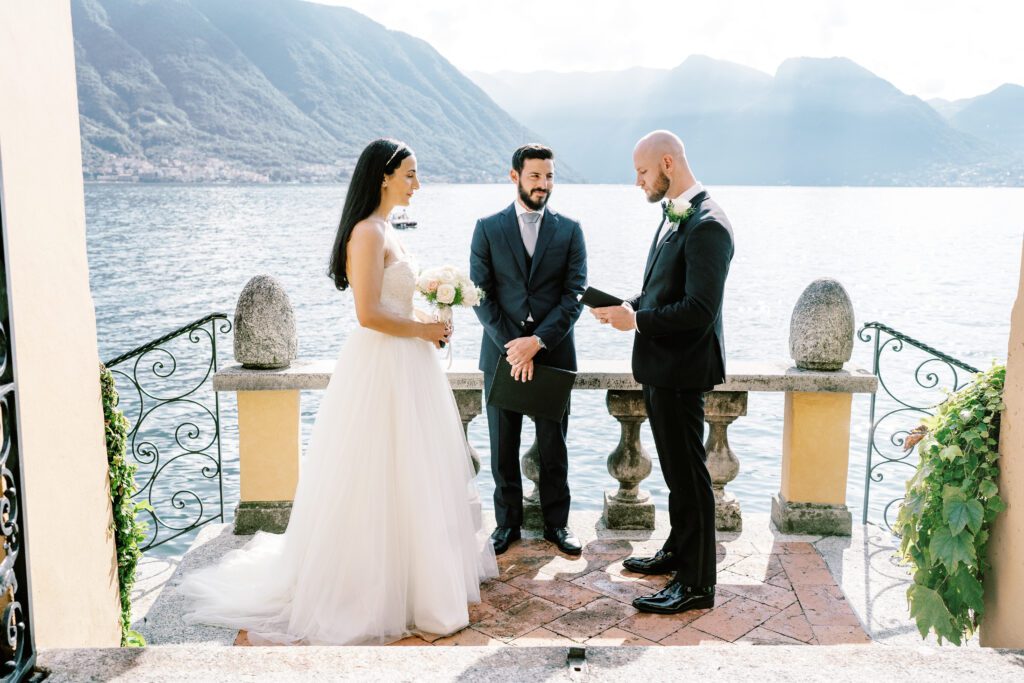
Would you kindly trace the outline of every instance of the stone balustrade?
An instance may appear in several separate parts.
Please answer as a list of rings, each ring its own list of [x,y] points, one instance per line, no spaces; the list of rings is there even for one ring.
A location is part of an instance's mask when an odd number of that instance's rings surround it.
[[[845,503],[852,393],[874,393],[877,377],[864,370],[807,370],[784,364],[732,362],[727,379],[706,396],[708,465],[715,490],[717,529],[737,532],[741,526],[740,503],[725,488],[739,473],[740,461],[728,443],[728,426],[746,414],[748,392],[784,392],[786,396],[783,438],[782,483],[772,507],[772,519],[783,532],[850,534],[852,519]],[[300,359],[282,369],[251,369],[234,364],[215,373],[214,390],[238,392],[241,501],[236,514],[236,533],[250,533],[259,529],[283,531],[298,477],[300,451],[298,397],[301,390],[324,390],[331,378],[334,361]],[[621,424],[618,443],[608,458],[608,472],[618,483],[618,489],[605,492],[604,521],[612,529],[654,529],[654,504],[641,486],[652,470],[651,457],[640,441],[640,428],[646,416],[642,393],[626,361],[581,361],[574,390],[606,390],[608,412]],[[457,361],[447,372],[465,429],[483,410],[483,376],[473,361]],[[538,453],[535,443],[522,457],[523,474],[536,485],[525,498],[525,526],[541,525],[536,483],[539,473]],[[479,472],[480,456],[472,450],[473,466]]]

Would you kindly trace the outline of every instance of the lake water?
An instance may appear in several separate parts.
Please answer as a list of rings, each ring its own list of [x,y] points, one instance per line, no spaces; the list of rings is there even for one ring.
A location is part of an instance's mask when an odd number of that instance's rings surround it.
[[[995,188],[881,188],[710,187],[734,225],[736,252],[727,284],[724,317],[729,361],[788,361],[788,330],[792,307],[808,282],[825,275],[842,281],[853,301],[858,323],[877,320],[982,369],[1006,357],[1010,312],[1016,293],[1024,228],[1024,190]],[[216,310],[231,315],[239,292],[253,274],[272,274],[284,284],[295,310],[301,358],[334,358],[356,321],[350,293],[338,293],[324,273],[345,189],[341,186],[165,186],[89,184],[86,188],[89,261],[101,356],[105,360]],[[651,237],[658,224],[660,208],[645,201],[640,190],[629,186],[561,185],[555,188],[550,207],[580,220],[586,233],[590,284],[614,293],[637,292]],[[420,225],[400,235],[422,267],[448,263],[466,269],[474,220],[504,208],[514,198],[511,185],[433,185],[425,183],[408,212]],[[738,419],[729,430],[730,442],[741,463],[740,475],[729,486],[747,512],[765,512],[779,486],[783,403],[781,394],[750,394],[748,416]],[[605,409],[603,392],[576,392],[569,431],[570,479],[574,509],[601,509],[603,490],[615,488],[605,461],[618,439],[618,425]],[[600,326],[586,312],[575,329],[580,358],[628,360],[631,337]],[[860,516],[868,422],[868,398],[860,395],[854,399],[848,505]],[[226,506],[229,518],[238,497],[237,422],[233,395],[224,395],[221,402]],[[455,357],[476,359],[482,330],[471,311],[458,311]],[[485,460],[478,482],[486,505],[491,497],[486,420],[482,415],[470,426],[470,440]],[[899,494],[903,480],[890,478],[872,490],[872,508]],[[319,393],[307,392],[301,397],[305,440],[317,409]],[[644,486],[663,510],[667,494],[655,461],[655,470]],[[871,345],[857,341],[851,366],[871,368]],[[911,377],[917,364],[907,362],[888,371]],[[219,362],[232,363],[230,339],[224,339]],[[656,451],[646,424],[642,440],[653,457]],[[185,539],[163,546],[161,552],[181,552]]]

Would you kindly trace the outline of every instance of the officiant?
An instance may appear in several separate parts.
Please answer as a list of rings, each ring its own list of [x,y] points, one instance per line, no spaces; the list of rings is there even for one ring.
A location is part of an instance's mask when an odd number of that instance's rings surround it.
[[[575,371],[577,367],[573,328],[583,309],[579,299],[586,285],[586,251],[582,229],[577,221],[553,211],[548,204],[554,185],[555,167],[553,150],[540,144],[527,144],[514,151],[509,177],[516,189],[516,199],[502,211],[477,221],[472,239],[470,277],[485,293],[481,304],[474,309],[484,328],[479,364],[485,380],[485,394],[489,394],[500,359],[504,356],[516,381],[532,382],[536,365]],[[491,468],[495,483],[494,504],[497,525],[490,538],[498,555],[520,538],[523,519],[523,488],[520,464],[522,413],[487,405],[491,452]],[[583,546],[567,525],[571,498],[567,479],[568,463],[566,442],[568,409],[559,420],[536,417],[535,424],[540,466],[539,495],[544,523],[544,537],[566,554],[580,554]]]

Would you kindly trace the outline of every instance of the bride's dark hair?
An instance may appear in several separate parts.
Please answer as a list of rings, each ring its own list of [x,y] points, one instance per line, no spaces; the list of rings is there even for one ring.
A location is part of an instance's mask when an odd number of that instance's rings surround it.
[[[380,204],[382,184],[385,176],[390,175],[399,167],[404,159],[414,153],[405,143],[389,138],[380,138],[370,143],[361,153],[354,169],[346,197],[337,233],[333,245],[328,273],[339,290],[345,290],[349,285],[346,269],[347,261],[347,245],[355,225],[372,214]]]

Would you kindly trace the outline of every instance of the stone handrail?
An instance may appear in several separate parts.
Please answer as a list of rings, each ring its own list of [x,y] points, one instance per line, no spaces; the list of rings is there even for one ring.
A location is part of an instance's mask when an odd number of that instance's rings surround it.
[[[850,516],[843,499],[833,492],[823,497],[799,489],[800,476],[789,476],[795,461],[805,474],[812,471],[818,488],[822,480],[840,482],[830,488],[845,489],[849,434],[849,401],[852,393],[874,393],[878,378],[863,369],[824,371],[799,369],[786,363],[731,363],[726,380],[706,395],[705,419],[709,426],[706,448],[716,501],[716,526],[721,530],[739,530],[742,522],[739,503],[724,487],[738,475],[740,463],[728,443],[728,425],[746,414],[748,392],[785,392],[787,399],[787,420],[784,431],[783,486],[772,507],[777,523],[783,530],[849,533]],[[293,479],[297,478],[298,393],[303,390],[325,390],[335,369],[335,361],[298,359],[285,369],[249,369],[237,364],[220,369],[214,376],[215,391],[238,392],[243,496],[236,519],[237,531],[281,528],[286,521]],[[605,492],[605,522],[610,529],[654,529],[654,504],[639,486],[652,470],[652,460],[640,440],[640,427],[647,416],[640,386],[634,379],[628,361],[586,360],[581,362],[574,389],[607,391],[607,410],[620,424],[619,442],[608,458],[608,471],[619,483],[618,490]],[[466,432],[471,421],[483,412],[483,375],[472,360],[456,361],[447,372]],[[542,524],[537,486],[540,455],[535,443],[522,458],[522,473],[535,484],[534,491],[524,499],[525,526]],[[829,465],[824,478],[819,471],[823,442],[838,443],[830,450],[847,454]],[[257,480],[271,472],[275,472],[271,485],[260,487]],[[792,401],[802,401],[809,406],[795,413],[790,409]],[[480,456],[471,448],[474,467],[479,471]],[[247,488],[246,482],[255,479],[257,483]]]
[[[785,363],[732,362],[725,383],[714,387],[715,392],[807,392],[874,393],[877,388],[877,378],[868,371],[861,369],[833,371],[804,370]],[[326,388],[336,363],[330,360],[297,360],[285,369],[249,369],[237,364],[224,367],[214,375],[215,391],[253,391],[322,390]],[[638,391],[642,388],[633,378],[629,361],[601,360],[580,361],[574,390],[603,390]],[[483,374],[472,360],[454,361],[447,374],[453,390],[483,390]]]

